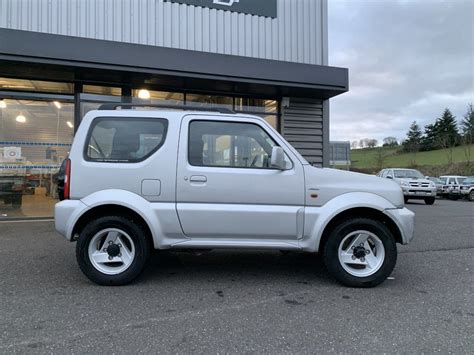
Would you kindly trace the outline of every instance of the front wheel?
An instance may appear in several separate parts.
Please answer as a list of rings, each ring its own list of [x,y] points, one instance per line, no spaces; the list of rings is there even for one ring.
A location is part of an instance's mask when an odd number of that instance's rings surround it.
[[[365,218],[352,218],[341,223],[335,228],[331,232],[323,250],[325,265],[332,276],[341,283],[347,286],[354,287],[373,287],[383,282],[391,273],[395,266],[397,258],[397,250],[395,241],[393,236],[387,227],[381,222],[376,220]]]
[[[433,205],[435,202],[435,198],[433,197],[429,197],[424,199],[425,203],[425,204],[429,205]]]
[[[469,193],[468,197],[469,201],[474,201],[474,190],[473,190]]]
[[[101,285],[124,285],[129,283],[135,279],[143,270],[149,257],[151,246],[145,230],[133,221],[121,216],[107,216],[96,219],[86,226],[80,234],[76,247],[76,257],[81,270],[91,281]]]

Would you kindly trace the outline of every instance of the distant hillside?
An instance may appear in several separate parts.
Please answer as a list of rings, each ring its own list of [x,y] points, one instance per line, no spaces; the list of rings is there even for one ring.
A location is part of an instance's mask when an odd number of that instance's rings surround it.
[[[452,164],[449,164],[449,150],[445,149],[413,153],[399,153],[400,148],[384,148],[380,147],[376,148],[368,148],[351,150],[351,168],[354,170],[359,170],[367,172],[374,172],[380,168],[381,162],[383,162],[382,167],[424,167],[428,170],[437,167],[439,171],[448,170],[462,170],[466,167],[464,174],[472,174],[472,170],[474,165],[474,145],[470,145],[470,150],[471,154],[470,159],[466,158],[465,147],[460,146],[452,149]]]

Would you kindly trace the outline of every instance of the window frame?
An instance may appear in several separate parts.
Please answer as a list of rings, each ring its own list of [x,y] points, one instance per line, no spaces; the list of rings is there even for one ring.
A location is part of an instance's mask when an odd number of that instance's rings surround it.
[[[189,158],[190,154],[190,140],[191,136],[190,131],[190,127],[192,122],[207,122],[228,123],[247,124],[256,126],[264,131],[272,140],[276,146],[281,147],[277,140],[261,125],[255,122],[243,121],[238,121],[224,120],[226,121],[211,119],[193,119],[188,122],[187,133],[187,145],[186,154],[187,162],[190,166],[194,167],[207,168],[216,168],[220,169],[224,168],[231,169],[246,169],[269,170],[281,170],[277,168],[265,167],[240,167],[220,165],[195,165],[191,163]],[[292,166],[285,170],[291,170],[294,168],[294,164],[291,158],[284,149],[285,155],[287,157]]]
[[[83,152],[83,159],[86,161],[96,163],[123,164],[131,164],[138,163],[144,161],[153,155],[164,145],[167,138],[168,126],[169,122],[168,119],[160,117],[147,117],[131,116],[129,117],[125,116],[121,117],[115,116],[98,116],[93,119],[88,129],[84,145]],[[139,120],[158,120],[162,122],[164,127],[163,132],[163,138],[161,142],[154,149],[144,156],[140,158],[136,159],[118,160],[103,160],[92,158],[88,156],[88,149],[90,140],[94,129],[99,123],[110,119],[117,120],[132,120],[130,121]]]

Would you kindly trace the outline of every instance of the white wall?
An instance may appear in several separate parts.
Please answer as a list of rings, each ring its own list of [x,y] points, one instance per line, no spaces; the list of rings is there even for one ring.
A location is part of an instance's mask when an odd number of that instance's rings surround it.
[[[261,58],[313,64],[327,64],[327,0],[278,0],[278,15],[276,19],[166,2],[162,0],[0,0],[0,27],[14,29],[134,43]]]

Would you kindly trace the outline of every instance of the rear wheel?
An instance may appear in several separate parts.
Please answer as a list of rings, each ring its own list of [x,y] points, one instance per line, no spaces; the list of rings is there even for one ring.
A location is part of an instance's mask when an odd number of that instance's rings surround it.
[[[429,205],[433,205],[435,202],[435,198],[433,197],[428,197],[430,198],[426,198],[424,199],[425,203],[425,204]]]
[[[143,270],[149,257],[151,246],[145,230],[133,221],[121,216],[107,216],[96,219],[84,228],[79,237],[76,247],[76,257],[79,265],[83,273],[92,281],[101,285],[124,285],[129,283],[135,279]]]
[[[347,286],[354,287],[373,287],[383,282],[391,273],[395,267],[397,256],[397,250],[395,241],[393,236],[386,226],[380,221],[364,218],[354,218],[344,221],[332,230],[326,243],[323,251],[325,264],[332,276],[341,283]]]

